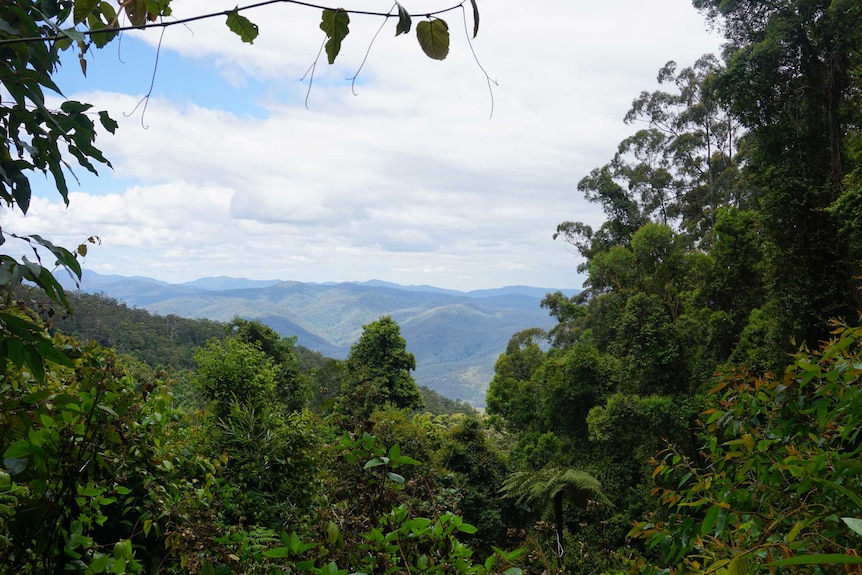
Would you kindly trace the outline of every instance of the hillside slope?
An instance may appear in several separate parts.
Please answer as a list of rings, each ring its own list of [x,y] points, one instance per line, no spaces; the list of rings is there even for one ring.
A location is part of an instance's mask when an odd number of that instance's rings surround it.
[[[532,327],[550,328],[554,322],[540,306],[541,296],[551,290],[521,286],[473,292],[458,292],[425,286],[400,286],[383,282],[316,284],[296,282],[253,282],[231,278],[211,278],[175,285],[144,278],[107,277],[87,272],[81,287],[84,291],[104,293],[133,306],[142,307],[153,313],[226,322],[236,316],[263,321],[284,336],[296,336],[300,345],[335,358],[344,358],[361,334],[363,326],[387,314],[401,325],[408,349],[418,358],[415,376],[418,383],[449,397],[482,406],[495,361],[513,333]],[[218,289],[226,286],[243,286],[233,289]]]

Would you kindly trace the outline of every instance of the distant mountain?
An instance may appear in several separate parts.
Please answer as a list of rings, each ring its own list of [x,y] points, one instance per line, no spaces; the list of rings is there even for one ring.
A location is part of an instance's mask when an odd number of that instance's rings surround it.
[[[351,282],[360,285],[371,287],[381,287],[411,291],[438,293],[453,295],[465,295],[469,292],[463,292],[455,290],[440,288],[428,285],[402,285],[390,282],[379,280],[369,280],[364,282]]]
[[[514,333],[532,327],[549,329],[555,322],[539,304],[546,294],[557,290],[523,286],[466,292],[423,286],[403,286],[381,281],[320,284],[272,280],[260,281],[223,277],[202,279],[177,285],[142,277],[101,276],[92,272],[85,272],[81,287],[83,292],[104,294],[156,314],[227,321],[236,316],[263,321],[285,336],[296,336],[299,344],[328,356],[343,359],[361,334],[363,326],[386,314],[392,316],[401,326],[408,348],[417,358],[415,377],[418,383],[449,397],[482,407],[495,362]],[[570,296],[579,290],[559,290]]]
[[[176,297],[204,292],[204,289],[182,284],[172,284],[151,278],[139,276],[129,277],[114,275],[102,275],[85,270],[82,275],[80,291],[93,294],[103,293],[111,297],[137,307],[145,307],[152,303]],[[65,274],[60,274],[57,279],[66,290],[75,290],[76,286],[69,276]]]
[[[220,276],[216,277],[207,277],[184,283],[182,285],[209,291],[214,291],[234,289],[263,288],[280,283],[283,280],[251,280],[244,278],[234,278],[226,276]]]
[[[528,286],[506,286],[508,287],[490,289],[474,290],[466,293],[471,297],[494,297],[518,295],[527,296],[533,298],[542,299],[549,293],[560,291],[570,297],[578,294],[582,290],[574,289],[570,289],[550,290],[545,288],[541,288]]]

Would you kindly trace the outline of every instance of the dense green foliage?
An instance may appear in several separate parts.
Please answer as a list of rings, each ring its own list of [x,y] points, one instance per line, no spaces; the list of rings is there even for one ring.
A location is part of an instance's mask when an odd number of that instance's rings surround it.
[[[0,556],[3,573],[105,572],[122,573],[204,573],[343,572],[338,565],[369,572],[421,567],[427,572],[500,572],[511,567],[509,555],[491,550],[490,542],[453,510],[489,509],[488,503],[460,495],[471,482],[472,467],[460,472],[457,454],[468,454],[504,467],[501,458],[481,436],[481,427],[469,420],[427,415],[411,418],[406,411],[375,411],[364,424],[377,433],[340,427],[335,420],[323,420],[307,409],[297,410],[278,398],[278,364],[257,344],[247,343],[238,335],[211,341],[196,353],[199,365],[194,375],[195,388],[206,403],[199,407],[188,400],[180,407],[169,391],[177,384],[142,373],[133,374],[113,352],[57,334],[53,340],[73,359],[71,366],[46,361],[42,382],[25,369],[5,367],[2,387],[2,443],[4,470],[0,477]],[[459,534],[485,544],[487,551],[479,564]],[[401,443],[427,458],[423,463],[401,452]],[[500,487],[493,483],[483,491],[487,497]],[[473,432],[463,436],[463,426],[472,426]],[[409,469],[422,466],[421,475]]]
[[[646,539],[649,546],[660,550],[663,560],[685,572],[752,572],[764,564],[772,567],[831,564],[862,565],[857,553],[861,532],[858,515],[862,507],[862,464],[859,457],[862,446],[862,393],[860,361],[862,330],[838,325],[832,339],[815,352],[801,350],[783,376],[755,377],[743,369],[721,376],[701,426],[705,446],[693,458],[672,446],[658,455],[653,473],[660,490],[663,509],[652,516],[653,522],[640,523],[633,533]]]
[[[497,362],[488,393],[488,418],[421,413],[422,395],[409,373],[417,366],[397,323],[388,316],[367,325],[344,363],[315,356],[260,322],[237,319],[213,338],[202,337],[211,326],[145,317],[98,328],[103,343],[140,355],[137,363],[97,344],[49,331],[50,307],[16,288],[29,279],[53,304],[69,304],[66,294],[39,263],[1,258],[0,352],[0,569],[4,573],[472,573],[823,573],[859,571],[862,530],[862,329],[845,321],[858,310],[862,105],[862,11],[853,0],[762,2],[695,0],[694,4],[720,23],[728,41],[723,62],[706,56],[687,69],[669,63],[658,74],[664,90],[639,95],[625,121],[648,126],[623,141],[611,162],[586,176],[577,188],[604,209],[607,220],[597,231],[580,222],[561,222],[556,235],[576,246],[587,276],[586,291],[575,299],[552,293],[543,302],[559,325],[516,333]],[[68,103],[55,113],[40,106],[56,52],[82,33],[66,29],[56,43],[9,44],[0,77],[13,98],[0,108],[8,149],[2,166],[3,200],[26,213],[30,195],[26,171],[48,171],[66,198],[57,141],[86,168],[105,160],[92,145],[93,127],[82,104]],[[51,34],[67,17],[96,29],[109,23],[108,3],[3,3],[0,35]],[[333,60],[349,30],[347,12],[331,9],[323,14],[328,57]],[[133,23],[169,11],[168,2],[125,2],[122,8]],[[447,46],[438,20],[420,31],[426,53],[441,58]],[[36,235],[23,240],[40,245],[80,278],[76,256]],[[227,25],[250,41],[250,24],[233,11]],[[398,32],[410,29],[409,17],[399,8]],[[177,338],[181,347],[146,341]]]
[[[134,356],[154,368],[170,370],[173,374],[195,367],[194,350],[212,338],[221,338],[225,336],[225,325],[207,320],[190,320],[173,315],[165,316],[154,315],[142,309],[131,308],[116,300],[102,296],[74,292],[67,294],[73,313],[62,313],[52,316],[51,329],[85,340],[92,340],[104,347],[114,348],[120,353]]]
[[[376,406],[389,404],[397,408],[415,410],[423,407],[422,397],[415,382],[410,374],[416,367],[415,356],[406,350],[406,342],[401,335],[399,326],[391,317],[385,316],[376,321],[363,327],[363,332],[358,342],[353,346],[345,364],[342,390],[344,401],[343,412],[355,419],[367,418]]]
[[[830,565],[858,566],[859,471],[858,330],[828,324],[856,317],[859,307],[859,157],[862,15],[857,2],[695,2],[728,36],[723,63],[708,55],[686,69],[669,62],[657,75],[664,89],[636,97],[625,120],[647,125],[622,142],[611,162],[591,172],[577,188],[604,210],[607,220],[597,231],[582,222],[561,222],[554,236],[572,244],[583,258],[580,269],[587,273],[586,291],[575,299],[552,293],[542,303],[560,323],[547,333],[551,348],[543,347],[541,331],[517,333],[498,362],[488,394],[488,413],[513,444],[512,461],[526,477],[562,466],[584,470],[598,478],[611,505],[564,509],[567,572],[751,573],[758,570],[827,572]],[[821,352],[807,351],[828,340]]]

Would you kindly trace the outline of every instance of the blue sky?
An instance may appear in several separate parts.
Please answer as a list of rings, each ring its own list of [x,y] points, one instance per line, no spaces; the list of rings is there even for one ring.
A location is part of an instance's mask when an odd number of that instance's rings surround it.
[[[518,284],[565,288],[580,287],[576,256],[551,237],[558,222],[577,219],[598,227],[602,213],[577,193],[577,180],[611,158],[619,141],[638,128],[621,122],[632,100],[643,90],[656,90],[656,73],[669,59],[688,66],[702,53],[717,51],[720,41],[686,0],[621,0],[599,3],[546,0],[540,3],[480,0],[481,28],[473,46],[484,68],[500,84],[493,88],[494,116],[485,79],[469,51],[459,10],[446,16],[451,34],[450,56],[443,63],[425,58],[412,34],[394,38],[394,19],[375,41],[353,96],[348,78],[356,72],[380,20],[355,16],[336,65],[319,62],[306,110],[307,83],[299,81],[318,51],[322,39],[318,11],[282,4],[246,13],[262,30],[254,45],[245,44],[226,29],[223,17],[165,30],[153,91],[144,116],[138,103],[150,87],[160,30],[136,32],[90,56],[86,79],[72,58],[57,78],[66,96],[108,111],[121,124],[116,136],[102,135],[97,142],[115,166],[98,178],[82,177],[67,209],[46,183],[39,186],[27,218],[1,211],[4,230],[39,234],[72,247],[93,234],[101,238],[101,246],[90,251],[83,267],[101,273],[148,276],[174,282],[219,275],[318,282],[378,279],[467,290]],[[174,0],[176,17],[233,8],[237,3],[212,0]],[[411,12],[424,12],[447,5],[443,1],[402,1]],[[344,8],[379,10],[379,2],[343,1]]]

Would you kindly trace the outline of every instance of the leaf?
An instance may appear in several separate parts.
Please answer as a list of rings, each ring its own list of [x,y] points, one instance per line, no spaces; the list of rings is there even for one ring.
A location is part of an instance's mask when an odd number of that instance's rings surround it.
[[[148,10],[148,0],[128,0],[122,4],[124,7],[129,20],[133,26],[144,26],[146,23]]]
[[[390,460],[399,460],[401,453],[400,446],[397,442],[389,448],[388,453]]]
[[[103,0],[100,5],[100,10],[102,14],[105,18],[106,24],[113,27],[117,25],[117,14],[113,6],[110,2]]]
[[[115,410],[108,406],[100,403],[96,405],[96,407],[109,414],[116,418],[120,418],[119,417]]]
[[[26,457],[32,454],[32,446],[26,439],[19,439],[7,448],[3,455],[4,459],[4,466],[5,464],[5,460],[10,459],[17,459]]]
[[[57,0],[41,0],[40,6],[42,11],[44,15],[50,18],[59,15],[60,11],[59,4]]]
[[[862,510],[862,497],[858,496],[852,491],[843,486],[833,482],[824,479],[820,479],[814,478],[817,483],[824,484],[838,491],[845,496],[853,501],[854,504]]]
[[[86,20],[100,3],[100,0],[75,0],[73,11],[73,21],[75,25],[79,24]]]
[[[477,37],[479,26],[479,13],[476,0],[471,0],[471,2],[473,13],[474,23],[473,34],[473,38]]]
[[[409,13],[400,3],[396,2],[398,10],[398,16],[399,20],[396,29],[396,37],[404,33],[408,33],[410,31],[412,24],[411,18]]]
[[[23,472],[28,468],[29,458],[25,457],[7,457],[3,459],[3,464],[5,468],[9,473],[9,475],[13,476]]]
[[[330,546],[334,545],[337,543],[340,536],[340,530],[337,524],[333,521],[329,521],[326,526],[327,541]]]
[[[425,517],[420,517],[411,520],[404,523],[403,529],[410,531],[414,534],[418,534],[423,531],[427,529],[431,522],[431,520]]]
[[[340,51],[342,41],[349,33],[349,15],[341,9],[334,10],[328,9],[323,9],[322,20],[320,27],[326,34],[329,39],[326,43],[325,47],[329,64],[333,64]]]
[[[104,111],[99,111],[99,118],[102,125],[106,130],[112,134],[114,134],[119,124],[109,116],[108,112]]]
[[[797,521],[794,525],[790,532],[786,535],[785,540],[788,544],[792,544],[798,535],[805,526],[807,521]]]
[[[417,25],[416,30],[417,38],[422,49],[428,57],[437,60],[443,60],[447,57],[449,49],[449,35],[447,23],[443,19],[424,20]]]
[[[852,564],[862,564],[862,557],[852,555],[840,554],[815,554],[811,555],[800,555],[783,559],[765,564],[767,566],[806,565],[812,565],[835,564],[841,565]]]
[[[12,178],[14,182],[12,190],[12,194],[14,199],[22,213],[26,215],[29,208],[32,193],[29,181],[19,172]],[[16,177],[20,174],[21,177]]]
[[[234,10],[228,13],[226,22],[229,29],[240,37],[242,41],[251,44],[256,39],[259,34],[259,29],[257,25],[252,22],[247,18],[239,13],[238,5]]]
[[[289,547],[279,547],[264,551],[263,555],[268,558],[288,558],[291,554]]]
[[[94,573],[101,573],[106,571],[111,559],[110,555],[100,554],[94,554],[94,559],[88,568]]]
[[[363,469],[365,470],[382,465],[389,464],[389,458],[385,457],[376,457],[369,460],[364,464]]]
[[[706,515],[701,527],[701,535],[705,536],[711,533],[717,522],[721,508],[717,506],[712,506],[709,510]]]
[[[456,528],[461,532],[469,534],[474,534],[478,532],[477,528],[471,524],[467,523],[462,523]]]
[[[746,575],[746,571],[744,567],[744,562],[738,557],[731,560],[727,567],[727,575]]]
[[[849,517],[842,517],[842,521],[853,531],[858,535],[862,535],[862,519],[855,518]]]
[[[29,238],[46,248],[57,258],[57,264],[64,267],[74,274],[74,280],[78,283],[82,276],[82,272],[80,264],[74,254],[65,248],[58,246],[36,234],[32,234]]]
[[[120,34],[116,31],[106,31],[110,28],[116,27],[118,23],[116,11],[110,3],[102,1],[98,10],[91,13],[87,20],[91,32],[98,32],[90,35],[90,39],[96,47],[101,48],[108,44]]]

